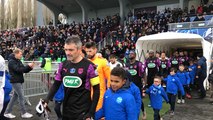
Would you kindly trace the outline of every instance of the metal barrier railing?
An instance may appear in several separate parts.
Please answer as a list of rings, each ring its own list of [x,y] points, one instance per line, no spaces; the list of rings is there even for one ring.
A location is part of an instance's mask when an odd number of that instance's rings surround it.
[[[111,34],[112,33],[108,32],[103,40],[102,40],[96,44],[96,45],[98,49],[98,51],[99,51],[107,45],[110,45],[112,41],[111,38]]]
[[[34,61],[35,63],[35,65],[32,71],[42,71],[42,70],[39,65],[41,64],[41,61]],[[52,67],[52,70],[56,70],[58,67],[60,63],[61,62],[53,62],[51,63]],[[8,62],[6,59],[5,63],[6,65],[5,66],[6,68],[4,69],[8,70]],[[31,61],[24,61],[23,64],[27,64],[33,62]]]
[[[24,77],[25,81],[23,85],[24,95],[26,97],[31,97],[41,95],[47,94],[51,86],[54,81],[54,78],[56,70],[50,71],[43,71],[39,70],[41,71],[34,71],[24,74]]]

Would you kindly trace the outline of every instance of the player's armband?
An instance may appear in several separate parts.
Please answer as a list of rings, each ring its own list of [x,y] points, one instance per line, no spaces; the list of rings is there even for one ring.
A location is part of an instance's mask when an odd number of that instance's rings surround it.
[[[100,81],[99,76],[97,76],[95,77],[90,79],[90,82],[92,86],[94,86],[100,83]]]

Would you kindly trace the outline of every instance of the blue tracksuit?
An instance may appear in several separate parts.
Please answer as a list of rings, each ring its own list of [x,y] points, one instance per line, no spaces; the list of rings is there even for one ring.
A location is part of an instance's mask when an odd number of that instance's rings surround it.
[[[167,90],[166,88],[167,93],[174,94],[172,95],[177,95],[179,90],[180,92],[181,90],[181,94],[184,95],[185,95],[185,93],[182,85],[178,77],[176,76],[178,75],[168,75],[167,78],[164,78],[165,83],[166,81]]]
[[[10,96],[9,95],[12,90],[12,86],[10,82],[11,81],[9,81],[11,76],[7,73],[6,72],[5,78],[6,76],[5,81],[5,85],[3,89],[4,89],[4,102],[6,102],[10,101]]]
[[[126,89],[120,89],[115,92],[114,92],[111,88],[107,90],[104,95],[103,105],[101,109],[96,112],[95,116],[95,120],[99,120],[100,118],[105,117],[105,120],[138,120],[138,116],[136,111],[137,111],[135,99],[131,93]]]
[[[164,98],[166,102],[169,102],[168,97],[165,91],[164,92],[164,88],[160,85],[156,86],[153,84],[153,85],[149,87],[150,88],[146,90],[146,93],[150,95],[150,99],[151,105],[153,109],[158,109],[158,110],[162,109],[162,97]]]
[[[130,82],[130,86],[128,90],[129,90],[129,91],[133,96],[135,98],[136,104],[136,108],[138,112],[137,113],[138,117],[140,114],[140,112],[142,101],[141,93],[138,87],[132,82]]]
[[[191,80],[190,83],[193,84],[194,84],[195,75],[196,75],[197,66],[194,64],[189,66],[188,65],[190,79]]]
[[[56,93],[54,97],[54,100],[58,102],[62,102],[64,99],[64,85],[62,83],[61,85]]]
[[[178,78],[179,78],[181,83],[183,84],[181,85],[189,85],[190,83],[190,81],[189,72],[185,71],[181,72],[182,71],[178,71],[176,74]]]

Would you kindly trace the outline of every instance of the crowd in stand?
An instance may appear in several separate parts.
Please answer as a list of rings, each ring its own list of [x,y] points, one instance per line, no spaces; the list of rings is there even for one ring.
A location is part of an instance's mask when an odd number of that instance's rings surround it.
[[[66,56],[64,55],[62,47],[66,38],[73,35],[79,35],[83,43],[90,41],[94,41],[97,43],[103,39],[108,31],[109,31],[119,23],[119,17],[116,15],[112,17],[109,16],[103,19],[98,19],[100,18],[90,20],[85,24],[76,23],[74,22],[70,24],[54,26],[47,26],[37,27],[27,28],[16,30],[8,30],[0,32],[0,38],[1,50],[0,50],[3,57],[7,60],[9,55],[10,55],[15,48],[20,48],[24,51],[23,55],[24,55],[25,60],[32,60],[37,57],[42,55],[45,51],[46,52],[51,56],[53,60],[55,60],[59,57],[61,57]]]
[[[113,41],[112,44],[109,44],[104,47],[100,51],[104,57],[108,58],[108,56],[112,53],[118,56],[124,56],[128,57],[130,50],[135,50],[135,44],[138,38],[142,36],[164,32],[168,32],[168,23],[185,22],[189,21],[189,17],[186,13],[186,9],[182,10],[178,8],[172,10],[168,7],[163,13],[159,12],[157,13],[154,11],[145,11],[145,10],[137,12],[133,16],[130,12],[124,26],[119,25],[120,19],[119,15],[108,16],[103,19],[98,18],[96,19],[90,19],[86,24],[78,23],[74,22],[70,24],[54,26],[48,26],[25,28],[17,30],[8,30],[0,32],[0,43],[1,45],[0,52],[5,59],[7,60],[10,53],[16,48],[21,48],[24,52],[24,60],[31,60],[36,59],[44,53],[48,53],[50,57],[54,60],[61,57],[65,57],[62,47],[66,38],[73,35],[79,35],[83,43],[90,41],[94,41],[97,43],[103,40],[108,34],[110,39]],[[212,3],[209,7],[209,11],[210,10]]]

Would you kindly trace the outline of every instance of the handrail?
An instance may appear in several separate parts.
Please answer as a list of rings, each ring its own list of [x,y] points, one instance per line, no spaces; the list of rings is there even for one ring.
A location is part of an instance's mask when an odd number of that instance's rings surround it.
[[[171,31],[179,30],[183,29],[187,29],[202,28],[212,28],[213,26],[213,21],[211,20],[207,21],[203,21],[189,22],[174,23],[169,23],[168,26],[168,30]]]
[[[110,44],[111,40],[111,36],[109,35],[111,35],[110,30],[103,39],[96,44],[96,45],[98,49],[98,51],[102,50],[100,49],[103,48],[107,45]]]

